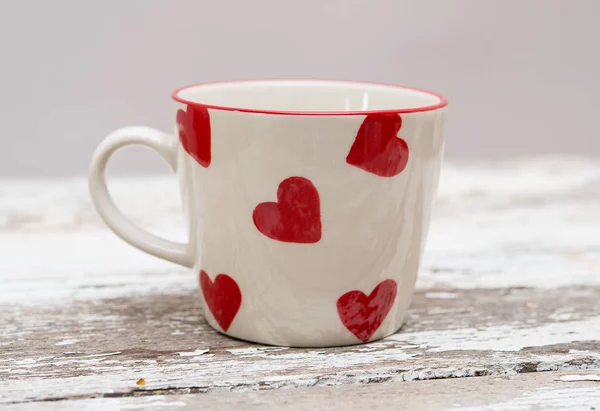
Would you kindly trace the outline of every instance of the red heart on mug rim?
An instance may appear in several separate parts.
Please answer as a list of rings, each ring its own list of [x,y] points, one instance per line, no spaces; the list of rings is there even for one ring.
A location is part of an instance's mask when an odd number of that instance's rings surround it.
[[[211,129],[209,112],[207,108],[188,105],[186,111],[179,109],[177,112],[177,120],[178,132],[181,143],[186,152],[198,162],[202,167],[208,168],[211,162]]]
[[[409,157],[409,149],[406,141],[397,136],[402,124],[402,119],[399,114],[393,113],[368,114],[360,127],[353,144],[346,158],[347,163],[373,174],[383,177],[392,177],[401,173],[406,167]]]

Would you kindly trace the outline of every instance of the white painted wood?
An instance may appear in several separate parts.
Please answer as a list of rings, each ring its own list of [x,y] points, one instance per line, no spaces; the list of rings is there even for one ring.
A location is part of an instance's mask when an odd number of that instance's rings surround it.
[[[564,375],[557,379],[558,381],[567,382],[589,381],[600,381],[600,375],[594,374],[585,374],[581,375],[577,374],[573,374],[575,375]]]
[[[573,285],[600,284],[600,245],[598,207],[600,199],[600,168],[596,160],[575,159],[544,159],[473,166],[447,165],[444,170],[435,214],[418,283],[419,288],[500,288],[509,286],[550,287]],[[0,302],[28,300],[32,303],[50,300],[78,299],[133,294],[163,287],[195,289],[195,279],[187,270],[144,254],[125,244],[106,229],[91,206],[84,178],[59,181],[0,181],[0,262],[5,268],[0,275],[3,283]],[[185,241],[185,231],[179,205],[179,193],[174,176],[109,179],[109,184],[118,205],[136,222],[159,234],[181,241]],[[158,278],[150,273],[171,273]],[[98,285],[95,290],[90,289],[91,284]]]
[[[421,380],[482,375],[503,376],[532,371],[571,370],[571,375],[600,367],[600,166],[599,160],[541,158],[493,164],[446,165],[417,292],[404,330],[382,342],[352,347],[318,350],[298,350],[256,346],[224,337],[211,330],[202,320],[195,275],[188,270],[146,255],[123,243],[105,228],[91,208],[84,179],[36,181],[0,181],[0,403],[15,403],[53,398],[76,399],[108,395],[128,396],[146,394],[173,396],[189,392],[212,392]],[[117,178],[109,184],[117,203],[136,222],[157,233],[179,241],[185,240],[175,178],[163,177]],[[545,401],[542,393],[526,401]],[[582,400],[594,397],[584,392],[577,394]],[[147,380],[144,386],[135,385],[139,378]]]
[[[73,410],[96,410],[100,411],[119,410],[199,410],[208,409],[231,410],[249,409],[264,410],[345,410],[349,411],[380,410],[431,411],[435,410],[490,411],[520,410],[524,411],[534,409],[587,411],[597,409],[600,402],[600,390],[597,382],[562,383],[557,381],[563,374],[558,372],[517,374],[509,377],[485,377],[401,382],[387,382],[374,384],[346,385],[261,391],[232,392],[225,395],[221,393],[134,396],[72,400],[68,401],[26,403],[4,406],[4,411]]]

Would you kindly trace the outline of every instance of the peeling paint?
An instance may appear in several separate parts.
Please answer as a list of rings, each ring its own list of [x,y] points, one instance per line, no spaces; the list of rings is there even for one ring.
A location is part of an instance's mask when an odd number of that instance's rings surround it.
[[[507,325],[477,328],[471,328],[442,331],[429,331],[413,333],[399,333],[387,339],[400,342],[406,341],[419,346],[433,352],[437,352],[453,350],[467,350],[518,351],[528,347],[538,347],[556,344],[563,344],[575,341],[595,341],[600,340],[600,315],[586,320],[545,324],[536,327],[522,328]]]
[[[196,349],[195,351],[189,352],[179,352],[177,353],[178,355],[183,357],[198,356],[202,355],[209,352],[209,349]]]
[[[273,352],[278,352],[288,350],[288,347],[247,347],[249,348],[229,349],[225,350],[234,355],[243,356],[262,355],[266,353]]]
[[[588,374],[584,375],[568,375],[562,376],[556,380],[566,382],[589,381],[600,381],[600,375]]]
[[[60,341],[54,344],[57,346],[70,345],[77,343],[81,340],[75,339],[68,339]]]

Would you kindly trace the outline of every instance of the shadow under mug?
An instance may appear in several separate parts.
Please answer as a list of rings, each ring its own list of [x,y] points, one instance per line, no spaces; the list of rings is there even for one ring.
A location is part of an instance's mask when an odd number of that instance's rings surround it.
[[[146,127],[126,127],[109,134],[96,150],[91,163],[89,184],[92,201],[106,224],[125,241],[149,254],[191,268],[198,279],[207,321],[215,329],[230,336],[264,344],[305,347],[350,345],[380,339],[397,331],[404,322],[414,288],[428,228],[443,155],[443,135],[447,102],[442,96],[426,91],[396,86],[354,82],[307,80],[260,80],[202,84],[181,88],[173,93],[175,132],[171,135]],[[111,200],[104,178],[108,159],[117,149],[130,144],[144,145],[157,151],[180,176],[182,198],[189,235],[188,244],[176,243],[150,234],[126,219]]]

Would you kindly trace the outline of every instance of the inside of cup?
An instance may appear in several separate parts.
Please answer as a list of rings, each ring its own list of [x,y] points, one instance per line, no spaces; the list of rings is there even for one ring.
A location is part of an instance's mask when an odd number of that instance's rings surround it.
[[[211,108],[240,111],[263,112],[330,114],[368,113],[370,111],[384,111],[407,112],[433,110],[447,105],[444,98],[432,92],[397,86],[355,82],[307,80],[269,80],[267,81],[246,81],[202,84],[182,88],[173,93],[173,98],[182,103],[203,105]]]

